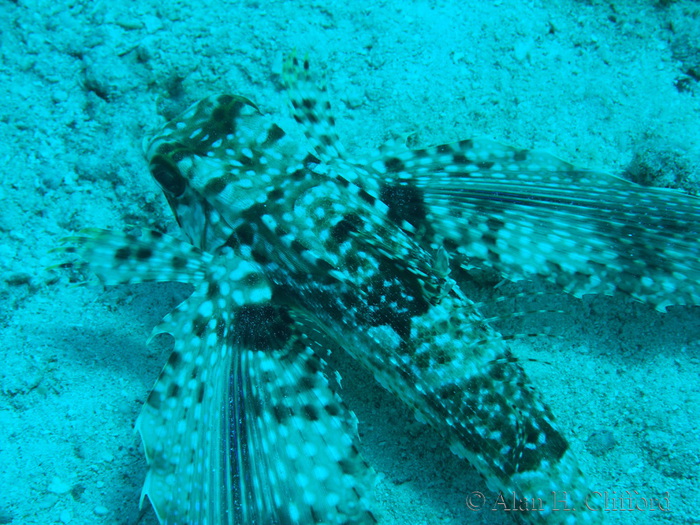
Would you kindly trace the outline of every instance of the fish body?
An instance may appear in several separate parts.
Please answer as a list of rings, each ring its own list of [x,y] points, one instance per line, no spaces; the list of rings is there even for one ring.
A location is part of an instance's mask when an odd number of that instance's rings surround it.
[[[520,516],[531,523],[596,523],[603,521],[564,434],[501,337],[451,276],[466,260],[494,269],[511,280],[538,274],[574,294],[623,292],[663,310],[668,304],[697,304],[700,278],[697,199],[681,194],[641,187],[605,174],[583,171],[548,155],[472,139],[416,151],[391,143],[372,158],[353,159],[338,140],[326,92],[316,86],[307,61],[289,58],[283,73],[295,120],[303,127],[311,147],[294,141],[249,99],[228,95],[205,98],[144,143],[150,171],[163,190],[188,243],[154,232],[139,237],[94,230],[74,237],[68,251],[76,252],[106,284],[152,280],[192,282],[195,292],[155,329],[175,336],[175,349],[148,399],[138,423],[150,466],[144,489],[162,523],[374,523],[370,497],[375,473],[360,454],[355,416],[341,401],[322,356],[330,350],[343,349],[374,374],[375,378],[441,434],[451,450],[477,468],[493,491],[542,502],[540,508]]]

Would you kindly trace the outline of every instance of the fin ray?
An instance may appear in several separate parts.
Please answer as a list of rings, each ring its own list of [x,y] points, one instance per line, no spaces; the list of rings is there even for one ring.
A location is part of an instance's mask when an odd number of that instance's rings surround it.
[[[346,152],[335,130],[335,119],[331,112],[331,105],[328,99],[325,86],[318,86],[309,71],[309,63],[308,58],[301,60],[293,53],[285,60],[282,76],[284,85],[288,93],[294,119],[303,126],[304,133],[321,159],[327,162],[340,158],[346,158]]]
[[[188,243],[153,230],[143,230],[141,236],[102,229],[86,229],[73,236],[62,239],[64,245],[56,250],[76,255],[80,260],[66,264],[71,266],[88,269],[97,276],[105,285],[129,284],[147,282],[178,282],[195,284],[204,279],[206,268],[212,259],[211,255],[202,251]]]
[[[373,166],[389,180],[422,190],[429,224],[435,232],[435,242],[449,241],[455,245],[457,252],[496,270],[513,281],[537,273],[576,295],[621,291],[663,310],[670,304],[700,304],[700,248],[697,243],[700,226],[699,199],[672,190],[644,187],[608,174],[578,169],[550,154],[507,147],[490,140],[468,140],[409,152],[397,150],[373,161]]]

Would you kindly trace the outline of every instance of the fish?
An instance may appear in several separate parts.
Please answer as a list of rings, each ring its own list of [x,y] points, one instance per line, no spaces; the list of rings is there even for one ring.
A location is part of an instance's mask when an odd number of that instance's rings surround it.
[[[314,75],[309,60],[292,53],[284,63],[282,83],[290,101],[290,112],[307,139],[296,140],[245,96],[215,94],[193,105],[143,142],[150,173],[161,188],[178,223],[183,240],[155,230],[135,234],[89,228],[65,239],[61,250],[73,258],[62,266],[97,276],[106,285],[173,281],[191,284],[195,291],[155,328],[151,337],[167,332],[174,338],[174,349],[146,401],[137,422],[149,467],[140,502],[149,500],[162,524],[377,524],[371,497],[377,474],[362,456],[356,416],[340,397],[338,381],[324,355],[344,350],[426,423],[433,427],[451,450],[478,470],[491,490],[540,505],[518,514],[527,523],[603,523],[604,517],[564,433],[509,346],[510,336],[500,334],[460,286],[457,271],[484,267],[509,280],[540,277],[574,295],[622,293],[662,311],[671,305],[699,305],[700,262],[698,198],[672,190],[644,187],[610,174],[580,169],[549,154],[506,146],[488,139],[472,139],[415,150],[392,140],[370,156],[356,157],[346,150],[337,134],[328,91]]]

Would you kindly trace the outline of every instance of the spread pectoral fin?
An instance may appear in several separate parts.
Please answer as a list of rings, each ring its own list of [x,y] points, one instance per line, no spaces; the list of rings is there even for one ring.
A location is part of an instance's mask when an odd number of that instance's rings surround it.
[[[472,264],[492,267],[512,280],[538,273],[574,294],[623,292],[663,310],[670,304],[700,304],[700,245],[697,241],[700,230],[700,200],[671,190],[643,187],[608,174],[581,170],[546,153],[510,148],[489,140],[467,140],[436,147],[411,151],[398,149],[373,162],[373,167],[384,176],[388,186],[417,192],[427,224],[435,231],[435,242],[444,242],[469,259]]]
[[[215,312],[197,335],[177,328],[175,349],[141,414],[138,424],[148,456],[150,468],[144,492],[152,502],[162,523],[278,524],[343,523],[363,524],[376,522],[369,509],[369,495],[373,482],[372,472],[357,450],[356,419],[330,387],[318,356],[306,345],[284,309],[262,304],[239,307],[230,322]],[[197,308],[195,293],[193,306],[174,313],[168,324],[177,327],[188,327],[186,311]]]
[[[137,423],[149,466],[141,498],[149,498],[162,524],[204,523],[243,524],[375,523],[368,504],[374,475],[357,450],[356,419],[329,385],[321,360],[304,341],[299,328],[283,309],[270,304],[271,288],[257,266],[224,249],[217,257],[157,232],[148,232],[140,237],[96,229],[66,240],[65,252],[76,254],[83,261],[69,264],[89,267],[106,285],[150,281],[179,281],[195,284],[194,292],[155,328],[152,336],[166,332],[174,337],[174,349],[146,401]]]
[[[273,308],[251,310],[245,335],[237,334],[239,360],[232,369],[229,386],[229,410],[227,470],[231,472],[232,498],[240,497],[241,523],[284,523],[363,524],[376,522],[369,509],[373,472],[358,452],[355,417],[332,390],[324,372],[324,364],[293,328],[286,341],[266,342],[268,335],[285,329],[271,327],[284,321]],[[264,335],[254,334],[252,330],[260,330]]]

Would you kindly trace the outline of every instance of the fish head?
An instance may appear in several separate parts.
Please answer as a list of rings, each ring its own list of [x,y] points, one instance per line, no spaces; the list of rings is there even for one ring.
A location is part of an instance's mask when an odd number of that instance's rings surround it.
[[[278,194],[286,179],[309,163],[307,152],[287,136],[285,132],[267,116],[263,115],[255,104],[245,97],[234,95],[218,95],[201,100],[167,124],[153,137],[144,141],[144,149],[151,174],[162,190],[181,228],[192,244],[210,251],[224,244],[236,223],[245,219],[245,212],[254,207],[265,206]]]

